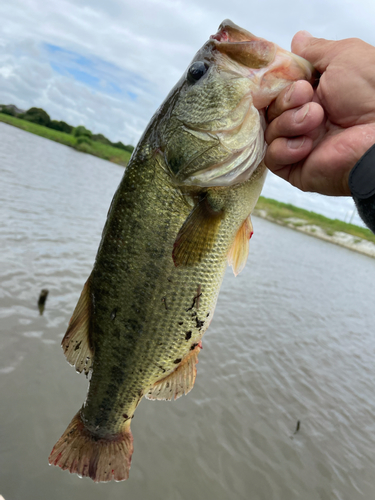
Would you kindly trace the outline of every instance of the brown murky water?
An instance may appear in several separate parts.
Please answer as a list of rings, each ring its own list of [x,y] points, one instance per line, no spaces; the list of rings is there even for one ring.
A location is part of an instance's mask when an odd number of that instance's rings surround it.
[[[47,465],[49,451],[85,398],[88,381],[67,364],[59,345],[84,282],[91,269],[111,198],[123,172],[122,168],[0,123],[0,465],[0,494],[7,500],[54,500],[109,499],[218,500],[239,499],[262,500],[374,499],[375,493],[375,313],[374,300],[375,260],[256,218],[249,262],[241,275],[235,279],[228,269],[212,323],[204,339],[195,387],[190,394],[173,403],[142,401],[132,425],[135,449],[129,481],[99,485]],[[49,289],[44,315],[40,317],[36,301],[42,288]],[[293,435],[298,419],[301,429]]]

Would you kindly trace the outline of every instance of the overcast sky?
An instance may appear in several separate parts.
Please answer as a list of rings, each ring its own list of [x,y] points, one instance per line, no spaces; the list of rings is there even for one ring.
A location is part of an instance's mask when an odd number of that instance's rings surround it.
[[[135,145],[149,120],[166,95],[179,78],[200,46],[216,31],[223,19],[228,18],[257,35],[289,48],[292,37],[297,30],[306,29],[316,36],[333,39],[359,37],[375,46],[375,0],[264,0],[260,1],[188,0],[52,0],[12,0],[0,2],[0,104],[16,104],[20,108],[41,107],[49,113],[52,119],[63,120],[75,126],[83,124],[95,133],[102,133],[112,140]]]

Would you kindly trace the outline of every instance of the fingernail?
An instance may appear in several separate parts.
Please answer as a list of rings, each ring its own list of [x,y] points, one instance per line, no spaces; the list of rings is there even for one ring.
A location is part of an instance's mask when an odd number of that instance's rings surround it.
[[[288,148],[291,149],[298,149],[302,147],[305,141],[306,137],[300,137],[298,138],[288,139],[287,144]]]
[[[302,123],[308,113],[309,109],[309,104],[307,104],[295,112],[294,117],[296,123]]]
[[[284,100],[287,104],[290,100],[295,87],[295,81],[289,88],[285,95]]]

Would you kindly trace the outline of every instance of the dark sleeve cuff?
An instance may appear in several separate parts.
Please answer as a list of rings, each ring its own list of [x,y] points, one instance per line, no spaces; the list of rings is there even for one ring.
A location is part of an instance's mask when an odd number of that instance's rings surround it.
[[[360,158],[349,174],[349,187],[360,216],[366,225],[375,233],[375,144]]]

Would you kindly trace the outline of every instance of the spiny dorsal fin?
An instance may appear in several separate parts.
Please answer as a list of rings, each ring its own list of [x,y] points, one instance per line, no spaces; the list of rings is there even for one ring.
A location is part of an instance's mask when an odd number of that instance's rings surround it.
[[[62,344],[63,350],[68,362],[75,367],[77,372],[81,373],[83,370],[87,376],[92,365],[93,359],[93,353],[90,344],[89,332],[90,326],[91,307],[90,284],[90,277],[85,284],[71,319],[66,333],[63,339]]]
[[[235,239],[229,252],[227,257],[229,266],[232,266],[235,277],[241,272],[245,265],[248,257],[249,249],[249,240],[253,233],[253,228],[251,220],[249,215],[241,226],[236,235]]]
[[[173,249],[172,256],[176,267],[183,265],[193,265],[202,261],[205,256],[211,251],[214,245],[219,228],[221,220],[224,214],[223,210],[214,210],[211,205],[206,195],[197,204],[187,218],[181,228],[176,238]]]
[[[169,400],[176,399],[189,392],[193,388],[197,372],[196,365],[198,361],[198,355],[201,349],[201,343],[195,345],[194,349],[190,351],[188,355],[183,359],[177,369],[171,373],[171,374],[157,382],[149,391],[146,395],[146,399]]]

